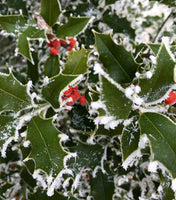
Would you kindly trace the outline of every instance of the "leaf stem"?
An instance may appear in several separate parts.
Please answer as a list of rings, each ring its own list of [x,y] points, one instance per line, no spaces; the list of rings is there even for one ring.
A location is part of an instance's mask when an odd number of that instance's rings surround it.
[[[161,32],[165,25],[173,14],[173,9],[170,13],[161,25],[156,34],[156,35],[153,40],[153,43],[156,43]]]

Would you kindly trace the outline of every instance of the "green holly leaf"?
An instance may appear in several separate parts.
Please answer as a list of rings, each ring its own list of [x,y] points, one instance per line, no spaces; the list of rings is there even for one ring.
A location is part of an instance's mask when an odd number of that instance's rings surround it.
[[[56,56],[50,55],[47,60],[44,64],[44,75],[49,77],[50,78],[56,75],[60,72],[60,65],[59,61],[58,56]]]
[[[91,145],[79,142],[79,144],[78,145],[74,147],[70,147],[69,150],[72,152],[76,153],[76,158],[72,158],[68,160],[67,161],[67,167],[75,172],[75,174],[79,173],[84,167],[89,168],[93,170],[96,166],[101,166],[101,159],[103,155],[104,150],[103,149],[100,145],[96,144],[95,145]]]
[[[65,39],[67,37],[73,37],[82,31],[87,24],[90,19],[90,17],[70,17],[67,23],[58,27],[56,32],[56,36],[59,38],[61,38]]]
[[[127,34],[130,38],[134,39],[135,35],[135,30],[131,28],[131,25],[129,21],[128,22],[126,18],[124,18],[118,17],[118,16],[114,14],[115,15],[109,15],[105,14],[104,16],[103,14],[103,21],[111,28],[112,28],[114,33],[122,33]]]
[[[168,118],[166,116],[156,113],[145,113],[143,114],[142,114],[140,119],[139,122],[141,133],[142,134],[146,134],[149,140],[149,142],[151,150],[151,161],[157,161],[164,165],[169,171],[174,179],[175,177],[176,179],[176,167],[175,169],[176,163],[176,144],[175,146],[176,137],[175,132],[176,134],[176,124]]]
[[[25,107],[30,105],[30,99],[26,92],[26,86],[22,85],[11,73],[9,75],[1,74],[0,75],[0,100],[1,98],[0,105],[0,111],[7,110],[13,110],[11,111],[17,112]]]
[[[163,43],[157,57],[157,63],[152,76],[150,79],[139,79],[139,84],[141,88],[141,92],[138,94],[143,98],[144,98],[146,103],[153,102],[163,97],[170,88],[175,84],[174,75],[174,71],[175,63],[173,60],[166,47]]]
[[[27,21],[23,16],[19,15],[3,15],[1,16],[0,17],[0,24],[4,30],[5,30],[9,33],[11,33],[18,34],[18,32],[25,28]]]
[[[126,51],[124,47],[120,45],[118,45],[114,42],[109,34],[106,34],[94,33],[95,37],[95,47],[96,47],[99,54],[99,58],[105,68],[105,69],[110,76],[112,78],[116,81],[120,83],[127,83],[131,82],[135,75],[136,70],[138,66],[134,61],[134,59],[132,56],[132,54],[127,51]]]
[[[73,51],[69,52],[63,73],[64,74],[70,74],[74,75],[85,74],[83,73],[87,72],[88,65],[87,64],[88,59],[90,51],[85,49],[85,48],[80,49],[82,50],[77,51]]]
[[[148,45],[155,55],[155,57],[158,53],[160,48],[160,44],[151,44],[153,43],[149,44]]]
[[[121,144],[122,156],[124,162],[128,157],[129,156],[136,150],[137,150],[138,146],[139,139],[140,135],[140,130],[138,124],[136,124],[137,120],[137,117],[134,117],[132,123],[127,126],[123,129],[121,140]]]
[[[92,177],[90,180],[91,188],[90,196],[92,196],[97,200],[108,200],[113,199],[114,189],[114,184],[113,177],[112,177],[107,174],[103,174],[101,170],[102,169],[99,169],[96,174],[96,177]]]
[[[57,21],[61,12],[60,8],[60,4],[58,0],[43,0],[41,1],[40,14],[44,19],[49,26],[53,26]]]
[[[29,26],[26,30],[21,33],[20,34],[18,38],[17,52],[28,59],[30,62],[34,64],[34,62],[31,54],[29,41],[32,40],[37,40],[41,38],[46,39],[45,30],[42,30],[37,27],[31,26]]]
[[[13,8],[17,11],[19,12],[20,8],[22,11],[24,16],[25,14],[27,16],[28,15],[27,4],[26,6],[27,2],[26,1],[20,0],[8,0],[6,1],[9,8]]]
[[[68,154],[64,151],[60,143],[58,136],[60,133],[54,126],[52,122],[52,119],[43,119],[37,116],[32,118],[28,125],[27,136],[26,140],[28,140],[31,142],[32,150],[28,157],[34,160],[36,169],[40,169],[44,171],[48,174],[52,172],[54,176],[58,174],[64,167],[63,162],[64,157]]]
[[[101,99],[104,103],[106,106],[108,113],[109,116],[113,116],[117,118],[115,119],[127,119],[130,111],[131,111],[131,107],[132,103],[125,95],[122,91],[119,90],[116,86],[109,82],[106,78],[102,77],[102,84]]]
[[[53,107],[55,108],[59,108],[59,98],[58,100],[60,92],[72,81],[78,76],[72,76],[60,74],[48,80],[50,81],[49,84],[45,85],[42,90],[42,94],[45,99],[49,102],[50,102]]]
[[[7,139],[13,136],[14,136],[17,124],[17,121],[15,120],[14,119],[12,116],[0,115],[0,149],[2,149],[3,145]]]

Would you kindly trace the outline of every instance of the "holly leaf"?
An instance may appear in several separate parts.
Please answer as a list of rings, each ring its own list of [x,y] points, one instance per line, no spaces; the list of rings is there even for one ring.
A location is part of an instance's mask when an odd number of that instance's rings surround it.
[[[3,145],[7,139],[13,136],[14,136],[17,124],[17,121],[11,116],[4,115],[0,115],[0,149],[2,149]]]
[[[131,111],[131,107],[132,103],[125,95],[122,91],[119,90],[116,86],[109,82],[106,78],[102,77],[102,84],[101,99],[104,103],[106,106],[108,113],[109,116],[113,116],[117,118],[115,119],[124,119],[128,118],[129,112]]]
[[[53,26],[57,21],[61,12],[60,8],[60,4],[58,0],[43,0],[41,1],[40,14],[44,19],[49,26]]]
[[[56,75],[60,72],[60,65],[59,61],[58,56],[54,56],[50,55],[47,60],[44,64],[44,75],[49,77],[50,78]]]
[[[167,168],[171,174],[173,178],[176,178],[176,167],[175,169],[176,163],[176,144],[175,146],[176,137],[175,132],[176,134],[176,124],[167,117],[163,115],[156,113],[152,113],[148,112],[150,113],[143,113],[140,118],[139,122],[141,133],[142,134],[146,134],[149,140],[150,147],[151,151],[151,161],[157,161],[159,162]]]
[[[15,112],[17,112],[25,107],[30,105],[30,99],[26,92],[26,86],[22,85],[11,73],[9,75],[1,74],[0,75],[0,100],[1,98],[0,105],[0,111],[7,110],[11,110]]]
[[[101,166],[101,159],[103,155],[104,151],[101,146],[97,144],[93,145],[86,144],[81,142],[80,141],[78,145],[74,147],[70,147],[69,150],[72,152],[76,153],[76,158],[71,158],[68,160],[67,161],[67,167],[75,172],[75,174],[79,173],[84,167],[89,168],[93,170],[96,166]]]
[[[22,28],[24,28],[27,22],[27,21],[23,16],[19,15],[4,15],[0,16],[0,24],[4,30],[5,30],[9,33],[11,33],[18,34],[19,30],[20,32]]]
[[[175,63],[173,60],[166,47],[163,43],[157,57],[157,63],[152,76],[150,79],[139,79],[139,84],[141,88],[141,92],[138,94],[143,98],[144,98],[146,103],[153,102],[163,97],[170,88],[175,84],[174,75],[174,71]]]
[[[153,43],[149,44],[148,45],[155,55],[156,57],[158,53],[160,48],[160,44],[151,44]]]
[[[56,36],[59,38],[61,38],[65,39],[67,37],[73,37],[82,31],[87,24],[90,19],[90,17],[70,17],[67,23],[58,27],[56,32]]]
[[[74,75],[85,74],[83,73],[87,72],[88,65],[87,64],[88,59],[90,51],[85,49],[85,48],[80,49],[82,50],[77,51],[73,51],[69,52],[67,59],[67,61],[65,65],[65,67],[63,71],[63,74],[70,74]]]
[[[34,62],[31,54],[29,42],[31,40],[37,40],[41,38],[46,39],[45,30],[42,30],[38,28],[33,26],[29,26],[26,30],[21,33],[18,38],[17,52],[28,59],[30,62],[34,64]]]
[[[137,117],[134,117],[132,123],[125,127],[124,128],[122,133],[121,142],[122,158],[124,162],[128,157],[129,156],[136,150],[137,150],[138,146],[139,139],[140,135],[140,130],[138,124],[136,124],[137,120]]]
[[[105,68],[105,69],[112,79],[113,78],[116,82],[121,83],[127,83],[131,82],[135,75],[136,70],[138,66],[134,61],[132,54],[127,51],[126,51],[124,47],[120,45],[118,45],[114,42],[109,34],[102,34],[94,32],[95,38],[95,46],[99,54],[99,58]]]
[[[53,107],[55,108],[59,108],[59,98],[58,100],[60,92],[72,81],[78,76],[72,76],[60,74],[58,75],[54,77],[49,79],[49,84],[45,85],[42,90],[42,94],[45,99],[49,102],[50,102]]]
[[[26,16],[28,15],[27,5],[26,4],[28,3],[22,0],[8,0],[6,1],[9,8],[13,8],[17,11],[19,11],[21,9],[23,13],[23,15],[27,15]]]
[[[122,33],[127,34],[130,38],[134,39],[135,35],[135,30],[131,28],[131,25],[129,21],[128,22],[126,18],[121,18],[116,15],[105,14],[104,16],[103,14],[103,21],[111,28],[112,28],[114,33]]]
[[[91,187],[90,196],[92,196],[97,200],[108,200],[113,199],[114,189],[114,184],[113,177],[112,177],[107,174],[103,174],[101,170],[102,169],[99,169],[96,174],[96,177],[92,177],[90,180]]]
[[[37,116],[32,118],[28,125],[27,136],[26,140],[30,141],[32,146],[32,150],[28,157],[34,160],[36,169],[40,169],[44,171],[48,174],[52,172],[54,176],[58,174],[64,167],[63,162],[64,157],[68,154],[64,151],[60,143],[58,136],[60,133],[54,126],[52,122],[52,119],[43,119]]]
[[[99,125],[97,130],[95,132],[95,136],[100,135],[109,136],[107,137],[113,138],[111,137],[121,135],[123,128],[123,126],[121,125],[118,126],[113,129],[105,129],[103,125]]]

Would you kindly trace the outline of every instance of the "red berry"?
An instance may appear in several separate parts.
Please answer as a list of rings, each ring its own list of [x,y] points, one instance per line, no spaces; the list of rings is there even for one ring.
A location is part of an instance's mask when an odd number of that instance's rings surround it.
[[[52,41],[50,39],[48,43],[47,41],[47,45],[50,47],[53,47]]]
[[[73,92],[74,91],[79,89],[78,86],[74,86],[76,87],[72,87]]]
[[[74,96],[75,100],[78,100],[79,99],[81,95],[79,91],[75,90],[76,91],[73,91],[72,95]]]
[[[71,106],[75,103],[72,101],[68,102],[66,104],[67,106]]]
[[[69,45],[70,47],[74,47],[76,44],[76,42],[74,38],[67,39],[69,40]]]
[[[79,98],[79,103],[82,105],[86,105],[87,102],[85,96],[84,95]]]
[[[72,51],[73,47],[71,45],[68,49],[68,51]]]
[[[60,52],[59,51],[57,48],[53,47],[51,48],[50,49],[50,54],[55,56],[56,55]]]
[[[164,100],[165,103],[170,105],[174,105],[176,102],[176,93],[172,92],[170,92],[168,98]]]
[[[61,44],[59,40],[55,39],[52,43],[53,47],[58,48],[62,45]]]
[[[61,39],[60,40],[60,44],[62,45],[66,45],[67,43],[65,40]]]
[[[69,97],[72,93],[72,89],[68,89],[70,90],[66,90],[64,93],[64,96]]]

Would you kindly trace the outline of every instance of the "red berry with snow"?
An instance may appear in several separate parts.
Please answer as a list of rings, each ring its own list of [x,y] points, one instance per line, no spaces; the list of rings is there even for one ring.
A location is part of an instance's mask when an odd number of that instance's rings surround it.
[[[73,91],[72,95],[74,96],[77,101],[79,99],[81,95],[79,91],[75,90],[76,91]]]
[[[170,92],[168,98],[164,100],[165,103],[169,105],[174,105],[176,102],[176,93],[172,92]]]
[[[74,47],[76,44],[76,42],[74,38],[67,39],[69,40],[69,46]]]
[[[62,45],[61,44],[59,40],[55,39],[52,43],[53,47],[58,48]]]
[[[86,105],[87,102],[85,96],[83,94],[79,99],[79,103],[82,105]]]
[[[50,47],[53,47],[52,41],[50,39],[48,43],[47,41],[47,45]]]
[[[56,56],[59,52],[59,50],[57,48],[53,47],[51,48],[50,49],[50,54]]]

